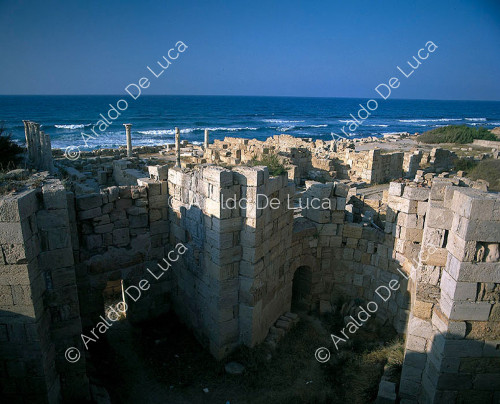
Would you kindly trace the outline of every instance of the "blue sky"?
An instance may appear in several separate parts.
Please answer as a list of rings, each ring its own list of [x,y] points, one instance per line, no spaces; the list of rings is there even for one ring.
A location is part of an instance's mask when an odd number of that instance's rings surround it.
[[[373,97],[377,85],[398,74],[397,67],[405,65],[427,41],[432,41],[439,47],[390,97],[399,98],[500,100],[500,2],[496,0],[466,0],[394,1],[390,0],[264,1],[168,1],[90,0],[44,1],[0,0],[0,78],[0,94],[124,94],[124,87],[149,74],[146,66],[154,66],[178,40],[183,41],[189,48],[142,94],[241,95],[335,97]]]

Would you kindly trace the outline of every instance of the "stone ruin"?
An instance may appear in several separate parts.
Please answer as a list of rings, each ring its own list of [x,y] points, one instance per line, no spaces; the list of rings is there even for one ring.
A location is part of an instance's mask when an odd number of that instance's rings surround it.
[[[36,170],[54,172],[52,151],[50,137],[49,135],[40,130],[40,124],[29,121],[23,121],[25,130],[25,137],[28,153],[27,157],[29,164],[33,166]]]
[[[492,402],[500,399],[500,199],[498,195],[460,185],[452,178],[431,178],[426,186],[412,182],[392,182],[385,192],[379,225],[351,221],[346,206],[352,196],[349,184],[336,180],[325,183],[308,181],[300,198],[303,203],[316,198],[330,202],[317,208],[305,203],[297,210],[296,184],[286,175],[271,177],[267,167],[236,166],[231,169],[204,163],[191,168],[141,164],[138,158],[97,157],[80,162],[56,161],[57,169],[69,178],[65,186],[61,180],[47,173],[42,185],[0,198],[0,372],[0,395],[11,402],[24,401],[53,403],[90,398],[85,352],[80,335],[95,327],[104,311],[104,293],[110,285],[137,286],[151,272],[158,274],[167,269],[136,302],[126,295],[127,319],[134,324],[172,310],[190,327],[200,342],[219,360],[241,345],[253,347],[263,342],[294,301],[308,308],[326,307],[339,296],[366,301],[374,300],[377,288],[396,280],[401,287],[389,300],[380,302],[375,321],[390,325],[407,338],[399,394],[402,403]],[[78,347],[83,355],[77,363],[70,363],[64,358],[67,347]],[[170,266],[165,259],[181,242],[188,250]],[[258,194],[277,201],[274,208],[258,205]],[[221,203],[234,197],[234,205]]]
[[[355,182],[363,182],[367,184],[385,183],[393,179],[404,177],[413,178],[419,169],[424,169],[428,172],[442,173],[451,169],[456,158],[455,154],[445,149],[435,148],[428,152],[420,150],[413,150],[405,152],[384,152],[380,149],[361,151],[355,151],[354,142],[350,139],[326,142],[322,140],[317,140],[297,138],[289,135],[276,135],[263,141],[252,139],[246,139],[226,137],[223,141],[216,139],[205,151],[201,156],[194,156],[189,160],[194,165],[204,163],[210,163],[231,166],[250,163],[253,159],[259,160],[265,155],[276,154],[278,158],[287,169],[289,179],[298,184],[309,178],[316,178],[322,181],[336,179],[348,179]]]

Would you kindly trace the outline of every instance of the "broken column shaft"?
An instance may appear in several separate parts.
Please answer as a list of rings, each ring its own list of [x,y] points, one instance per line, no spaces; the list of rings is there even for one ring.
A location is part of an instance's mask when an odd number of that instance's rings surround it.
[[[131,128],[132,124],[124,124],[124,125],[126,129],[127,150],[127,157],[132,157],[132,145],[131,132]]]
[[[208,129],[205,129],[204,134],[204,150],[206,150],[208,149],[209,141],[209,134]]]
[[[176,127],[175,130],[175,142],[176,160],[176,167],[180,167],[181,166],[180,161],[180,131],[178,127]]]

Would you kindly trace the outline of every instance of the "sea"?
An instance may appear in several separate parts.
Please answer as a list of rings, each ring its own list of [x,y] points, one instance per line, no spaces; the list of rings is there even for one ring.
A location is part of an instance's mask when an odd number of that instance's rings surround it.
[[[102,148],[115,148],[126,145],[124,123],[132,123],[132,145],[160,145],[174,142],[175,127],[180,128],[181,138],[195,144],[202,143],[205,128],[210,131],[210,141],[228,136],[262,140],[273,135],[282,134],[316,139],[331,140],[333,135],[340,136],[365,137],[404,132],[421,133],[437,127],[454,124],[491,128],[500,126],[500,101],[462,101],[379,99],[375,109],[373,103],[367,108],[368,99],[344,98],[258,97],[250,96],[141,96],[135,100],[128,96],[110,95],[76,96],[0,96],[0,125],[20,143],[24,143],[24,128],[22,120],[30,120],[40,123],[44,132],[50,135],[53,149],[76,146],[83,150]],[[360,111],[363,106],[370,113]],[[353,116],[359,124],[353,125]],[[102,116],[109,122],[103,124]]]

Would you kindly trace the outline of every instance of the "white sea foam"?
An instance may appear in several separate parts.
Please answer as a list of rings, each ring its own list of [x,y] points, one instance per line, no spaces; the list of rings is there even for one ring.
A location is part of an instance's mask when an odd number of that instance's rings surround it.
[[[175,130],[173,129],[170,129],[166,130],[154,130],[138,131],[138,133],[145,135],[175,135]],[[189,129],[180,129],[180,133],[183,134],[187,134],[192,133],[193,129],[191,128],[187,128]]]
[[[248,127],[235,127],[237,128],[229,127],[206,127],[208,128],[201,127],[192,128],[180,129],[180,134],[189,134],[195,131],[203,131],[206,129],[211,132],[220,131],[227,131],[232,132],[248,130],[258,130],[258,128]],[[160,130],[152,130],[138,131],[138,133],[145,135],[175,135],[175,129],[162,129]]]
[[[298,129],[313,128],[320,128],[329,126],[326,124],[313,124],[311,125],[287,125],[289,126],[275,127],[276,131],[281,132],[285,132],[293,129],[300,128]]]
[[[55,128],[62,129],[80,129],[86,127],[91,126],[91,124],[67,124],[63,125],[54,125]]]
[[[474,121],[485,122],[488,120],[485,118],[465,118],[465,120],[470,121]]]
[[[387,127],[390,125],[378,124],[371,124],[367,126],[376,127]]]
[[[459,121],[462,119],[458,118],[441,118],[439,119],[400,119],[399,122],[405,122],[409,123],[416,122],[438,122],[455,121]]]
[[[229,127],[211,127],[213,128],[207,127],[209,128],[195,128],[195,130],[204,130],[206,129],[210,131],[227,131],[232,132],[239,131],[250,130],[254,131],[259,129],[258,128],[250,127],[235,127],[237,128]]]
[[[302,123],[306,121],[302,120],[289,120],[271,119],[264,119],[263,122],[270,123],[284,124],[291,123]]]

